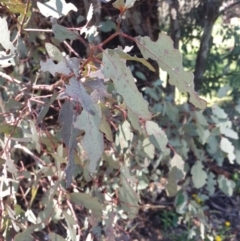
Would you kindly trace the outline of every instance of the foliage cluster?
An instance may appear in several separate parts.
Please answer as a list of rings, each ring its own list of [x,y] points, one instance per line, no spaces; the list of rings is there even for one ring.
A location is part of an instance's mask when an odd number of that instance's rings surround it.
[[[2,216],[1,229],[6,240],[10,240],[14,237],[14,241],[39,239],[52,240],[89,240],[93,237],[100,240],[105,236],[109,240],[115,240],[116,236],[135,230],[138,213],[151,209],[162,208],[157,199],[166,192],[168,201],[173,199],[175,214],[162,213],[163,226],[167,229],[172,219],[175,226],[181,221],[188,226],[187,240],[211,240],[217,227],[212,224],[213,214],[206,203],[216,196],[216,190],[220,190],[226,197],[232,196],[238,185],[238,177],[232,178],[229,171],[220,171],[224,161],[236,166],[240,164],[240,155],[238,117],[240,110],[239,104],[234,105],[230,116],[219,106],[207,107],[207,103],[194,92],[193,74],[184,70],[181,53],[174,48],[171,39],[164,33],[160,34],[158,40],[154,42],[148,37],[131,37],[120,30],[125,12],[134,5],[135,0],[116,0],[112,6],[120,11],[119,16],[115,26],[116,32],[101,44],[93,45],[87,42],[96,37],[99,30],[96,26],[90,26],[94,8],[91,4],[83,26],[76,28],[68,28],[61,24],[61,20],[72,11],[77,11],[75,5],[63,1],[37,2],[37,7],[51,28],[37,35],[38,29],[26,29],[34,14],[30,2],[12,1],[1,1],[14,14],[15,26],[10,30],[10,19],[0,17],[1,40],[0,65],[3,69],[13,68],[11,74],[0,71],[1,95],[0,101],[1,113],[1,173],[0,188]],[[166,96],[160,80],[139,92],[127,61],[136,61],[147,67],[151,71],[156,71],[148,59],[156,61],[159,67],[168,73],[170,84],[176,86],[180,92],[189,94],[189,103],[175,105],[173,97]],[[131,55],[132,47],[109,49],[104,47],[107,43],[118,36],[130,39],[140,50],[142,57]],[[88,57],[84,60],[73,49],[68,42],[79,39],[87,47]],[[31,45],[31,41],[41,42],[37,49]],[[228,89],[220,90],[220,96],[225,96]],[[197,192],[197,196],[192,196],[193,189]],[[59,125],[55,124],[57,115]]]

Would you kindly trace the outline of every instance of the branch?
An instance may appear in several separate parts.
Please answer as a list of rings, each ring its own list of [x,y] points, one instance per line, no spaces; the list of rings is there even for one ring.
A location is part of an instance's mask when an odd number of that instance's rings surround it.
[[[22,82],[14,78],[13,78],[10,76],[0,71],[0,76],[4,78],[13,83],[20,84],[24,84]]]
[[[227,11],[239,4],[240,4],[240,1],[236,1],[238,2],[233,3],[225,8],[219,12],[219,16],[222,15]]]

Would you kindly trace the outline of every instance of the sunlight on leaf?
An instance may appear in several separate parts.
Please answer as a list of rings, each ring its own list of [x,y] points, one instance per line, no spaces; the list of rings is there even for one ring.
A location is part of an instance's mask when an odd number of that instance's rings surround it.
[[[1,0],[0,3],[1,3],[6,6],[9,10],[11,12],[16,13],[25,14],[26,8],[26,4],[25,4],[20,0]]]
[[[88,22],[92,19],[93,15],[93,6],[91,3],[90,5],[86,19],[87,19],[87,23]]]
[[[59,18],[67,15],[69,11],[73,10],[73,11],[77,12],[77,8],[71,3],[66,3],[65,0],[51,0],[45,3],[37,2],[37,5],[42,15],[43,15],[46,17],[52,16],[53,17],[58,19]]]
[[[169,74],[169,83],[176,86],[181,92],[185,93],[189,93],[190,97],[190,102],[200,109],[206,109],[206,101],[200,98],[194,90],[193,73],[185,71],[182,65],[182,57],[179,50],[173,48],[173,43],[169,36],[168,36],[161,32],[157,41],[153,42],[149,37],[143,37],[139,36],[134,39],[136,39],[136,43],[142,54],[145,59],[149,58],[155,60],[158,64],[161,69],[165,71]]]
[[[103,63],[104,67],[102,71],[105,77],[112,79],[117,92],[123,97],[126,104],[131,110],[141,118],[146,119],[151,119],[151,114],[148,109],[148,103],[144,99],[142,95],[138,90],[131,72],[124,62],[117,54],[110,52],[112,51],[108,49],[103,52]]]
[[[112,6],[118,9],[122,12],[122,10],[125,10],[130,8],[134,6],[134,2],[135,4],[136,0],[126,0],[125,4],[124,1],[125,0],[119,0],[115,1],[112,5],[114,5]]]
[[[50,43],[45,43],[45,47],[48,53],[50,58],[53,60],[60,62],[64,61],[64,58],[62,54],[58,48],[54,45]]]
[[[8,30],[8,26],[7,22],[5,18],[0,17],[0,31],[1,35],[0,39],[0,43],[3,47],[6,50],[4,51],[9,50],[10,50],[10,53],[13,54],[14,54],[15,48],[13,44],[10,40],[10,31]]]

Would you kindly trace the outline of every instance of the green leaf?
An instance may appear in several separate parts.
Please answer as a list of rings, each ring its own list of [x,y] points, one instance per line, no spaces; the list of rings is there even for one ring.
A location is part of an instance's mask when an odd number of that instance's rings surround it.
[[[228,117],[224,110],[218,106],[216,105],[215,104],[212,108],[212,112],[217,118],[222,119],[226,119]]]
[[[142,94],[139,92],[129,67],[127,67],[124,61],[120,59],[120,57],[115,53],[111,53],[113,52],[108,49],[103,52],[103,66],[102,72],[106,78],[109,78],[113,80],[116,91],[122,96],[127,106],[136,114],[141,118],[146,119],[151,119],[151,114],[148,109],[148,105],[147,101],[143,98]]]
[[[67,146],[68,148],[67,152],[68,158],[68,163],[65,169],[66,177],[66,188],[68,188],[71,186],[73,174],[74,174],[74,169],[75,171],[76,165],[74,159],[74,152],[77,144],[76,141],[77,133],[79,133],[79,131],[74,131],[76,130],[72,124],[71,126],[69,142]],[[75,119],[75,115],[74,114],[73,120]]]
[[[0,168],[4,167],[3,166],[6,162],[6,160],[0,157]]]
[[[31,234],[33,231],[33,229],[31,233],[29,229],[27,229],[21,233],[19,233],[14,237],[14,241],[33,241],[34,239],[31,235]]]
[[[150,159],[153,159],[154,158],[155,150],[153,145],[150,141],[149,138],[145,138],[147,139],[144,139],[143,144],[142,144],[144,152],[145,152]]]
[[[77,224],[73,217],[66,212],[68,211],[63,211],[63,216],[66,221],[68,229],[68,232],[71,239],[71,241],[77,241],[76,234],[76,230],[75,225]]]
[[[72,77],[69,81],[69,85],[66,85],[66,88],[65,93],[76,101],[80,103],[85,111],[86,111],[92,115],[95,115],[94,107],[94,103],[92,98],[90,96],[86,91],[81,81],[79,81],[74,77]]]
[[[220,130],[221,134],[222,134],[233,139],[236,139],[237,141],[238,137],[238,133],[233,130],[228,126],[224,123],[223,123],[221,124],[220,125]]]
[[[140,79],[144,81],[146,81],[147,80],[145,74],[139,71],[135,71],[135,76]]]
[[[165,112],[164,110],[165,114],[169,117],[169,119],[175,122],[177,121],[177,118],[179,118],[179,110],[174,106],[173,105],[171,102],[167,101],[165,101],[164,104],[164,108]]]
[[[240,150],[236,150],[235,154],[236,152],[236,161],[240,166]]]
[[[216,189],[215,186],[216,184],[215,175],[211,172],[208,173],[207,187],[206,187],[208,191],[210,196],[214,195]]]
[[[177,193],[181,188],[181,187],[177,185],[178,180],[182,178],[182,173],[177,167],[173,167],[170,171],[168,177],[168,182],[166,186],[166,190],[169,197],[172,197],[176,195]]]
[[[1,0],[0,3],[4,5],[8,8],[10,12],[14,13],[18,13],[25,14],[26,8],[27,5],[20,0]]]
[[[90,161],[88,168],[90,172],[95,172],[96,170],[97,164],[102,155],[102,154],[104,150],[104,142],[103,135],[99,130],[100,125],[102,121],[102,115],[100,107],[96,105],[92,107],[96,115],[90,115],[87,111],[83,110],[81,114],[77,118],[76,122],[74,123],[74,127],[85,131],[85,134],[81,142],[84,149],[86,151]]]
[[[70,196],[69,197],[70,201],[77,205],[83,205],[85,208],[96,211],[100,213],[102,213],[103,207],[103,205],[98,201],[97,197],[93,197],[88,194],[84,193],[72,193],[68,195]]]
[[[107,120],[105,115],[103,113],[102,116],[102,120],[99,128],[101,132],[103,132],[106,136],[106,137],[110,142],[114,142],[113,141],[112,131],[110,126]]]
[[[119,145],[122,151],[124,148],[128,148],[131,141],[132,141],[133,135],[132,130],[131,132],[131,127],[128,121],[125,120],[119,127],[119,133],[116,137],[116,144],[118,147]]]
[[[5,108],[10,111],[17,110],[21,109],[23,106],[23,105],[14,99],[10,98],[9,98],[8,102],[4,103],[5,104]]]
[[[134,56],[132,56],[123,51],[124,50],[120,47],[117,48],[113,50],[108,50],[113,52],[111,53],[114,54],[114,53],[118,54],[121,59],[129,60],[132,61],[136,61],[142,63],[144,65],[150,70],[154,72],[156,71],[155,69],[146,59],[137,57],[136,55]]]
[[[25,40],[19,37],[17,41],[16,50],[17,54],[19,59],[22,59],[27,58],[28,54],[28,50],[25,42],[23,41]]]
[[[54,77],[57,73],[65,74],[63,75],[68,75],[72,72],[71,71],[65,62],[62,62],[55,64],[52,59],[47,59],[47,61],[46,62],[42,61],[40,61],[41,71],[46,72],[46,71],[50,72]]]
[[[234,151],[235,149],[233,145],[227,138],[223,137],[222,137],[220,142],[220,146],[221,150],[228,154],[228,158],[230,163],[233,164],[236,157],[234,153]]]
[[[60,62],[64,61],[64,58],[62,54],[58,48],[54,45],[50,43],[45,43],[45,47],[49,56],[52,60],[54,60],[58,62]]]
[[[39,134],[36,128],[36,124],[31,120],[29,120],[29,125],[31,132],[32,141],[34,142],[35,146],[36,149],[39,154],[41,150],[39,135]]]
[[[170,170],[168,178],[168,182],[166,186],[166,190],[169,196],[171,197],[176,195],[177,193],[181,188],[177,183],[185,177],[186,173],[185,168],[185,164],[182,158],[176,152],[170,162]]]
[[[189,93],[190,97],[190,102],[200,109],[206,109],[206,101],[200,98],[194,90],[194,84],[193,79],[194,77],[192,73],[184,71],[182,64],[182,57],[179,51],[173,48],[173,44],[172,40],[168,36],[163,33],[160,33],[158,41],[154,42],[148,37],[143,37],[139,36],[135,38],[136,43],[142,54],[145,59],[151,58],[156,61],[161,69],[165,71],[169,74],[169,83],[176,86],[181,92],[185,93]]]
[[[230,91],[231,90],[233,89],[227,84],[228,85],[225,85],[218,90],[217,97],[220,98],[226,97]]]
[[[138,116],[130,109],[132,108],[128,108],[128,118],[131,123],[132,127],[139,132],[140,135],[142,133],[142,129],[140,125]]]
[[[75,40],[79,38],[79,34],[75,31],[72,31],[68,29],[67,28],[57,24],[53,24],[52,29],[52,30],[54,34],[56,39],[57,39],[61,42],[65,41],[67,39],[71,40]]]
[[[158,124],[152,121],[147,121],[146,124],[146,130],[149,137],[149,139],[154,146],[165,154],[168,154],[169,152],[169,151],[166,147],[168,141],[167,137],[165,133],[158,125]]]
[[[197,127],[196,131],[199,137],[201,144],[203,144],[203,146],[206,142],[208,138],[211,134],[209,130],[201,126],[195,126]]]
[[[203,187],[206,183],[206,180],[208,176],[207,175],[205,171],[203,170],[203,166],[201,162],[200,161],[196,161],[196,162],[192,168],[191,171],[193,182],[193,183],[195,187],[195,188],[199,188]]]
[[[111,20],[105,20],[107,21],[100,22],[99,27],[100,25],[100,30],[103,32],[110,32],[112,30],[116,30],[117,28],[116,23]]]
[[[14,160],[13,160],[7,155],[6,154],[6,159],[5,164],[6,162],[7,171],[13,174],[16,174],[18,171],[14,162]],[[5,149],[5,146],[2,140],[0,138],[0,143],[3,149],[4,147]],[[1,162],[3,162],[4,159],[1,158]]]
[[[176,196],[174,201],[174,205],[176,208],[177,213],[182,214],[186,213],[185,212],[185,207],[187,206],[189,199],[186,191],[180,191]]]
[[[119,170],[120,166],[120,162],[119,164],[118,160],[114,160],[112,156],[107,154],[108,153],[103,153],[103,161],[104,159],[107,163],[109,167]]]
[[[233,181],[228,179],[222,175],[219,175],[218,178],[218,183],[219,187],[223,193],[224,193],[228,196],[232,196],[234,189],[236,185],[237,184]]]
[[[182,176],[185,177],[186,173],[185,168],[185,163],[181,156],[176,153],[175,153],[172,159],[171,158],[169,165],[170,163],[170,168],[176,167],[182,172]]]
[[[64,142],[66,146],[68,146],[70,141],[71,131],[72,125],[74,121],[73,117],[74,117],[75,112],[74,111],[74,106],[72,102],[68,100],[66,100],[62,106],[61,110],[60,111],[58,120],[62,127],[61,132],[61,137],[63,138],[63,142]],[[75,129],[75,133],[79,134],[79,130]]]
[[[119,188],[119,199],[123,210],[127,212],[129,216],[127,216],[131,219],[135,218],[137,214],[139,209],[139,205],[138,204],[139,198],[137,194],[133,189],[131,185],[131,182],[134,181],[134,177],[131,176],[128,167],[125,166],[121,168],[121,180],[122,186],[123,187]]]
[[[39,124],[43,119],[46,115],[47,114],[50,107],[56,99],[58,95],[58,94],[56,91],[52,96],[50,100],[46,103],[40,112],[37,118],[37,123]]]
[[[207,120],[206,119],[202,112],[204,111],[196,111],[192,114],[194,115],[196,119],[199,124],[204,126],[208,126]]]
[[[7,135],[11,135],[11,137],[21,138],[23,137],[23,133],[21,128],[17,126],[12,125],[5,123],[1,124],[0,125],[0,133],[3,133]]]
[[[113,240],[117,240],[115,239],[114,224],[114,219],[116,215],[113,211],[111,212],[109,212],[107,216],[107,219],[105,219],[105,224],[104,231],[106,235],[107,236],[109,241]]]
[[[76,148],[77,144],[77,143],[76,139],[80,132],[79,130],[73,127],[73,125],[75,114],[74,107],[72,102],[68,100],[66,100],[62,107],[61,111],[60,112],[58,121],[60,122],[62,127],[61,132],[61,137],[63,138],[63,142],[64,142],[68,149],[68,154],[67,152],[68,158],[68,162],[67,166],[65,170],[67,182],[65,187],[69,187],[71,185],[73,173],[75,168],[74,156],[74,152]]]
[[[41,14],[47,17],[51,16],[58,19],[59,18],[67,15],[69,11],[73,10],[73,11],[77,12],[78,9],[71,3],[67,3],[63,0],[57,0],[59,1],[53,0],[51,0],[45,3],[37,2],[37,5]]]
[[[55,233],[51,232],[50,231],[49,236],[50,240],[53,241],[65,241],[65,239],[61,236]]]

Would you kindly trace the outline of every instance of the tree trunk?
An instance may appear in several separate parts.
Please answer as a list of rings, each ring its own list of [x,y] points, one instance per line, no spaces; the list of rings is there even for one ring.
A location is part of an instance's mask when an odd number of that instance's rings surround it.
[[[222,4],[223,0],[216,0],[208,1],[210,0],[205,0],[203,4],[203,9],[201,9],[201,12],[206,14],[202,16],[204,17],[204,19],[203,34],[201,38],[200,47],[197,57],[195,69],[195,90],[197,91],[201,90],[203,77],[206,67],[207,58],[211,47],[210,40],[211,39],[213,26],[219,15],[219,9]]]

